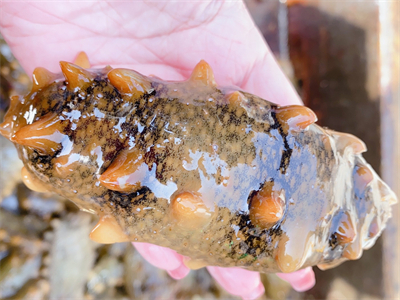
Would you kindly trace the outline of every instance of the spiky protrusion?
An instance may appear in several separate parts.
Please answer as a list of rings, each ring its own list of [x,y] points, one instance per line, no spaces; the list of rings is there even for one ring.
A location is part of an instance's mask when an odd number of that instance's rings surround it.
[[[91,67],[91,65],[87,55],[84,51],[81,51],[76,57],[74,61],[74,64],[82,68],[86,69]]]
[[[137,149],[126,149],[121,151],[111,164],[100,177],[99,179],[102,185],[107,188],[113,190],[123,192],[129,192],[133,191],[139,187],[141,183],[145,176],[146,172],[147,165],[143,162],[143,157]]]
[[[19,96],[12,96],[10,100],[10,106],[4,118],[4,122],[0,124],[0,134],[1,134],[5,137],[10,140],[11,138],[18,129],[16,124],[20,125],[20,123],[24,123],[23,125],[27,124],[26,123],[26,119],[19,115],[23,104],[22,103]]]
[[[245,104],[249,101],[246,97],[242,92],[238,91],[234,91],[225,95],[225,100],[228,105],[233,105],[232,110],[235,114],[237,118],[240,118],[244,113],[245,115],[246,111],[244,108]]]
[[[217,86],[214,76],[213,70],[212,69],[208,63],[203,60],[201,60],[195,67],[190,77],[189,81],[201,82],[206,85],[213,86]]]
[[[257,192],[253,196],[249,204],[249,211],[250,219],[253,225],[258,226],[263,229],[268,228],[272,226],[282,218],[284,213],[285,204],[283,192],[273,190],[273,183],[267,183]]]
[[[377,216],[374,216],[372,220],[368,229],[367,237],[369,238],[373,238],[379,234],[381,230],[381,226],[379,224]]]
[[[348,244],[345,248],[343,252],[342,256],[350,260],[355,260],[359,259],[362,255],[363,250],[360,242],[359,239],[356,239],[352,244]]]
[[[61,143],[63,139],[68,137],[63,133],[65,126],[62,121],[56,113],[50,113],[40,118],[37,122],[25,126],[19,130],[12,136],[11,141],[24,146],[28,146],[33,148],[37,150],[41,154],[49,155],[55,152],[61,148]]]
[[[57,79],[58,75],[51,72],[46,69],[41,67],[37,67],[33,72],[32,77],[32,83],[33,81],[32,88],[32,92],[35,92],[47,86],[53,82]]]
[[[396,204],[398,201],[397,197],[392,190],[388,187],[386,183],[379,179],[378,182],[378,186],[382,201],[385,202],[387,201],[390,205]]]
[[[367,151],[367,148],[364,142],[355,136],[354,135],[335,131],[329,130],[330,133],[332,133],[336,140],[338,149],[345,149],[350,146],[353,150],[355,154],[359,154],[363,153]]]
[[[351,213],[347,211],[344,211],[335,216],[332,222],[336,227],[334,234],[337,244],[343,247],[343,251],[342,256],[350,260],[354,260],[359,258],[362,253],[362,248],[359,235],[357,233],[356,228],[351,217]],[[320,268],[324,268],[326,266],[322,265]],[[330,268],[329,263],[326,267]]]
[[[136,98],[141,96],[146,93],[150,93],[153,89],[152,90],[151,82],[144,76],[139,73],[132,70],[124,69],[113,69],[107,75],[110,82],[117,90],[123,94],[127,94],[131,95]]]
[[[245,96],[239,91],[235,91],[225,96],[227,100],[230,104],[239,105],[245,101]]]
[[[89,236],[94,242],[105,244],[109,244],[129,241],[129,237],[124,233],[121,227],[115,219],[114,217],[105,215],[107,216],[102,216],[99,220],[97,224],[91,232]]]
[[[41,193],[48,192],[49,192],[47,188],[41,183],[42,182],[30,174],[26,167],[24,166],[21,170],[21,174],[22,180],[27,187],[32,190],[38,192],[43,192]]]
[[[357,166],[355,167],[355,171],[354,178],[355,188],[359,193],[363,193],[368,185],[373,181],[374,177],[373,173],[368,166],[364,165],[360,165],[362,166]]]
[[[338,224],[338,226],[336,232],[336,236],[339,244],[343,245],[353,243],[357,235],[356,231],[354,226],[350,215],[348,212],[344,212],[340,217]]]
[[[283,234],[280,239],[279,243],[277,245],[274,255],[275,260],[281,272],[285,273],[289,273],[293,272],[297,270],[301,267],[304,256],[305,250],[301,249],[294,249],[293,247],[292,240],[287,234]]]
[[[310,109],[304,106],[296,105],[289,105],[291,106],[280,107],[275,110],[276,114],[276,117],[285,131],[298,131],[306,129],[310,125],[314,123],[318,120],[314,112]]]
[[[94,77],[92,73],[86,70],[85,70],[79,66],[74,64],[62,61],[61,60],[60,64],[62,72],[65,77],[67,84],[68,89],[72,91],[76,89],[77,88],[81,88],[86,84],[92,81]]]
[[[191,229],[198,228],[203,226],[209,222],[211,216],[211,212],[209,208],[205,205],[203,200],[200,195],[195,193],[189,192],[183,192],[173,196],[171,200],[171,213],[174,220],[180,225],[186,228]]]

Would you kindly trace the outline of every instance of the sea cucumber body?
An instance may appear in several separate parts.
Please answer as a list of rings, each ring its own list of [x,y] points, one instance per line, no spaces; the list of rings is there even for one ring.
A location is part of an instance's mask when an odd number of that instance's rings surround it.
[[[86,70],[69,64],[70,72],[63,69],[66,79],[54,74],[46,85],[40,86],[24,98],[14,99],[1,132],[15,142],[26,169],[36,184],[71,199],[82,209],[99,214],[105,227],[113,222],[122,230],[114,242],[126,240],[153,243],[173,249],[200,265],[237,266],[261,272],[291,272],[307,266],[317,265],[326,268],[360,256],[363,248],[368,248],[375,242],[390,215],[390,205],[396,201],[396,197],[362,158],[363,144],[351,136],[324,129],[313,123],[313,116],[299,106],[283,108],[251,94],[217,86],[211,77],[204,75],[204,65],[186,82],[168,82],[131,71],[106,69]],[[272,215],[265,218],[265,209]]]

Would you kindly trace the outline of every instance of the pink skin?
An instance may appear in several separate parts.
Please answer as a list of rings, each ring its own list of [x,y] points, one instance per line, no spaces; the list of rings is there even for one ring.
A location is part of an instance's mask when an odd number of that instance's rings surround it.
[[[280,105],[301,104],[301,100],[277,64],[273,56],[248,13],[243,3],[239,1],[151,2],[127,1],[126,2],[5,2],[1,3],[0,27],[1,33],[26,72],[30,75],[36,66],[44,67],[54,72],[60,72],[58,61],[73,61],[78,52],[85,51],[88,55],[94,68],[110,64],[113,68],[122,67],[134,69],[146,75],[152,74],[168,80],[182,80],[188,78],[194,66],[203,58],[213,67],[217,83],[221,85],[234,85],[248,92],[256,94]],[[229,292],[247,299],[256,298],[264,292],[258,273],[235,268],[208,267],[209,271],[220,284]],[[138,251],[151,263],[166,270],[174,278],[179,279],[184,277],[189,271],[183,263],[183,257],[172,250],[148,244],[136,244]],[[315,281],[314,274],[310,267],[290,274],[277,275],[291,283],[296,290],[303,291],[312,287]]]
[[[234,295],[240,296],[244,299],[255,299],[264,294],[264,288],[260,280],[259,273],[239,268],[226,268],[209,266],[207,268],[209,272],[225,290]],[[190,269],[185,266],[184,262],[184,257],[175,251],[168,248],[158,246],[146,243],[133,243],[138,251],[148,262],[157,267],[166,270],[173,279],[182,279],[189,273]],[[295,290],[299,292],[303,292],[312,288],[315,284],[315,275],[311,267],[306,268],[292,273],[277,273],[278,277],[290,283]]]

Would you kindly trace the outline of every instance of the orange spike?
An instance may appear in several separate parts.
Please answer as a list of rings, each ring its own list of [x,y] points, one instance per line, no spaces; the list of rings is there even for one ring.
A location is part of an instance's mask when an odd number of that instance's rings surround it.
[[[352,148],[355,154],[360,154],[367,151],[367,148],[364,142],[355,136],[354,135],[345,133],[337,132],[330,130],[336,139],[337,143],[337,148],[340,149],[344,149],[348,147]]]
[[[53,153],[61,148],[61,141],[67,136],[63,133],[65,126],[60,119],[55,113],[51,113],[42,117],[37,121],[29,125],[25,126],[19,130],[12,136],[11,141],[18,144],[31,147],[35,149],[41,153],[48,155]]]
[[[373,173],[367,165],[362,165],[360,166],[356,166],[356,171],[354,179],[355,183],[355,186],[358,191],[363,192],[369,184],[373,181],[374,177]]]
[[[195,67],[190,77],[190,81],[202,82],[203,84],[213,86],[217,86],[214,76],[213,72],[209,64],[203,60],[201,60]]]
[[[285,248],[283,248],[282,246],[283,250],[281,250],[281,245],[278,249],[279,254],[275,256],[275,259],[282,273],[290,273],[295,271],[299,269],[300,267],[300,262],[292,256],[288,254],[285,254]]]
[[[100,218],[97,224],[91,232],[89,236],[92,240],[98,243],[105,244],[109,244],[129,241],[129,237],[125,234],[121,227],[113,216],[104,215]]]
[[[274,191],[273,188],[273,184],[268,183],[257,192],[252,198],[249,205],[249,211],[250,219],[253,224],[262,228],[269,228],[277,222],[283,217],[285,206],[284,197],[282,192]]]
[[[355,260],[360,258],[362,254],[363,250],[357,238],[352,244],[348,244],[343,251],[342,256],[350,260]]]
[[[103,186],[109,189],[122,192],[131,192],[140,187],[141,183],[145,176],[147,170],[147,166],[144,161],[142,156],[137,149],[132,149],[122,150],[114,160],[112,163],[99,178],[100,181]]]
[[[89,71],[85,70],[79,66],[74,64],[62,61],[61,60],[60,64],[62,72],[64,75],[67,82],[67,85],[70,90],[74,90],[76,88],[80,88],[86,84],[92,81],[93,77],[93,76]]]
[[[29,172],[25,166],[21,169],[21,174],[22,180],[27,187],[32,190],[38,192],[43,192],[41,193],[48,192],[48,189],[43,185],[39,179],[35,177],[30,173]]]
[[[51,72],[46,69],[41,67],[37,67],[33,72],[32,79],[33,84],[32,87],[32,92],[34,92],[42,88],[47,86],[53,82],[57,79],[58,75]]]
[[[368,231],[368,238],[372,238],[376,236],[381,232],[380,227],[378,221],[378,219],[375,215],[371,222]]]
[[[111,71],[112,70],[114,69],[109,65],[108,65],[106,66],[102,69],[103,74],[104,73],[107,73]]]
[[[336,231],[336,234],[338,242],[342,245],[347,244],[354,242],[355,239],[357,235],[352,221],[349,213],[347,212],[346,212],[342,214],[340,218],[338,227]]]
[[[378,182],[378,188],[381,195],[381,201],[385,202],[388,201],[390,205],[396,204],[398,201],[397,197],[392,190],[388,187],[386,183],[379,179]]]
[[[146,93],[150,93],[153,89],[152,90],[151,82],[144,76],[139,73],[132,70],[124,69],[113,69],[108,74],[108,78],[111,84],[116,88],[122,93],[126,94],[130,94],[134,97],[139,97]]]
[[[239,105],[245,101],[245,97],[240,91],[236,91],[232,93],[231,93],[226,96],[226,100],[227,99],[229,103],[237,105]]]
[[[297,270],[301,267],[301,263],[302,259],[300,249],[298,253],[292,253],[290,245],[290,240],[288,236],[284,233],[280,238],[280,240],[276,248],[276,252],[274,253],[274,257],[277,264],[280,269],[283,273],[289,273],[293,272]]]
[[[74,64],[82,68],[87,69],[91,67],[91,65],[87,55],[84,51],[80,51],[82,52],[79,52],[74,61]]]
[[[304,106],[296,105],[292,105],[290,106],[280,107],[276,109],[276,117],[285,131],[292,130],[297,131],[306,129],[310,125],[317,121],[317,117],[314,112],[310,109]]]
[[[11,138],[18,129],[18,127],[26,125],[26,119],[21,116],[20,113],[23,104],[20,100],[19,96],[11,96],[10,101],[10,106],[4,118],[4,122],[0,124],[0,134],[1,134],[8,139],[11,140]]]
[[[200,195],[190,192],[183,192],[178,194],[171,197],[171,213],[173,218],[181,225],[187,228],[191,229],[198,228],[207,224],[211,216],[210,210],[204,203]]]

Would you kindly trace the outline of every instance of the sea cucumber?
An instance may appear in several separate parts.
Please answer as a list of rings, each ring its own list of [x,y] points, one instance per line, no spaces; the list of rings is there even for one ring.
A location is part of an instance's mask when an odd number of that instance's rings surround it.
[[[361,153],[367,150],[364,143],[354,136],[322,128],[315,124],[317,115],[304,106],[280,106],[243,91],[217,86],[210,66],[203,60],[196,66],[190,78],[182,82],[166,81],[126,69],[91,69],[83,53],[75,63],[60,62],[62,74],[54,74],[42,68],[34,69],[32,91],[24,97],[14,96],[4,121],[0,126],[0,132],[14,143],[24,164],[22,175],[25,183],[32,189],[57,193],[73,201],[83,210],[99,214],[99,222],[90,235],[92,239],[101,243],[130,241],[147,242],[171,248],[190,258],[186,263],[191,268],[206,266],[237,266],[260,272],[291,272],[309,266],[317,265],[322,269],[333,267],[346,260],[359,258],[363,250],[372,247],[391,215],[391,205],[397,202],[396,196],[364,160]]]

